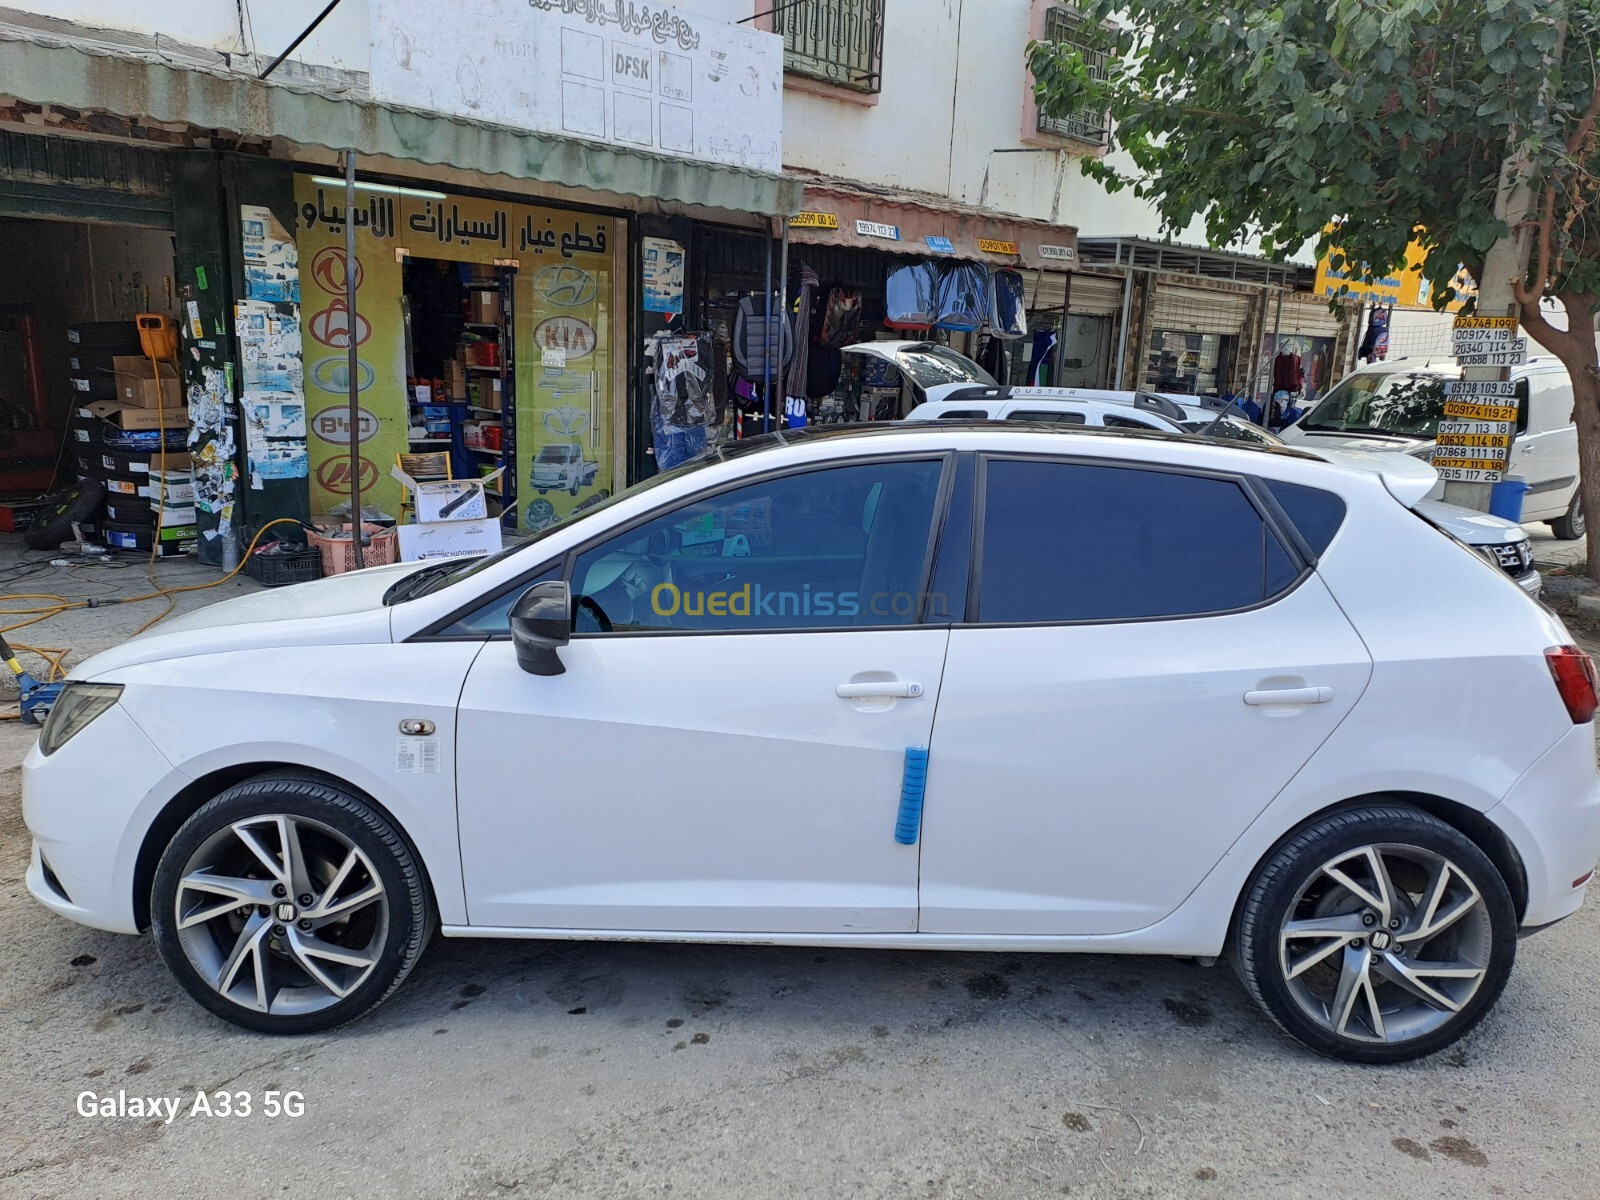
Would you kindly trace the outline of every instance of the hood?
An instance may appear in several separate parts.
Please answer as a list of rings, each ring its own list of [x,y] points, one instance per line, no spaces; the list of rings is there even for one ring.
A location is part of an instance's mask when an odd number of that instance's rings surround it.
[[[1285,442],[1300,448],[1319,452],[1323,449],[1392,452],[1397,451],[1404,452],[1432,441],[1432,438],[1420,438],[1404,435],[1377,435],[1365,432],[1354,434],[1306,431],[1297,426],[1291,426],[1281,431],[1280,435]]]
[[[170,618],[147,632],[86,660],[69,672],[72,678],[95,678],[138,663],[236,650],[340,642],[389,641],[389,610],[382,606],[382,596],[392,584],[425,564],[405,563],[340,574],[315,581],[249,593]]]
[[[1391,446],[1380,451],[1357,449],[1351,441],[1332,446],[1306,437],[1290,443],[1293,448],[1309,452],[1329,463],[1351,469],[1368,471],[1379,475],[1388,491],[1406,507],[1415,509],[1437,484],[1437,471],[1428,462],[1408,454],[1396,452]]]
[[[1435,500],[1422,500],[1412,507],[1417,513],[1463,542],[1475,546],[1516,544],[1528,539],[1528,535],[1521,525],[1490,514]]]

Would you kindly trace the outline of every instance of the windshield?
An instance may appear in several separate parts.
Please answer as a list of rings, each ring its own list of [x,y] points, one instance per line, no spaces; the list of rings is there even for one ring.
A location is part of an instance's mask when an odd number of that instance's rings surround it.
[[[1307,432],[1374,433],[1417,438],[1433,438],[1443,414],[1445,377],[1437,374],[1424,374],[1399,370],[1392,372],[1372,372],[1353,375],[1331,390],[1303,419],[1298,428]]]
[[[965,356],[947,348],[931,344],[902,348],[895,356],[897,364],[918,386],[925,387],[955,383],[970,383],[988,387],[997,386],[997,382],[987,371]]]
[[[564,445],[550,445],[540,449],[534,461],[544,463],[563,463],[573,459],[578,455],[575,447]]]
[[[1187,430],[1222,440],[1240,441],[1260,445],[1283,445],[1282,440],[1273,433],[1245,421],[1226,416],[1218,420],[1214,418],[1185,422],[1184,426]]]

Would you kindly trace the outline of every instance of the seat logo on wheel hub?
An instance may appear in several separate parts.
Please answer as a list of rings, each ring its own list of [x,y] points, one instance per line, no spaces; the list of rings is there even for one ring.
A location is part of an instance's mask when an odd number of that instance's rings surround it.
[[[275,906],[275,916],[278,921],[286,923],[294,920],[297,915],[297,910],[294,904],[287,901],[280,901]]]
[[[1372,950],[1383,951],[1389,949],[1392,941],[1391,935],[1387,931],[1377,930],[1370,935],[1370,943]]]

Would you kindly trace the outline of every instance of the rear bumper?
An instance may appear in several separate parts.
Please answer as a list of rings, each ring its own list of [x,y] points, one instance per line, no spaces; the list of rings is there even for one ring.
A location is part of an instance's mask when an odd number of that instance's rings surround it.
[[[1510,838],[1526,869],[1529,893],[1521,924],[1530,930],[1559,920],[1580,908],[1588,887],[1587,877],[1600,859],[1600,781],[1596,775],[1595,730],[1593,723],[1573,727],[1518,780],[1506,797],[1487,814]]]

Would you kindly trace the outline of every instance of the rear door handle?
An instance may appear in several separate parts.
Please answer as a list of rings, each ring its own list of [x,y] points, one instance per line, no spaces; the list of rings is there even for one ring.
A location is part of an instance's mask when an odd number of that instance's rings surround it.
[[[873,698],[918,698],[924,693],[921,683],[892,681],[872,681],[868,682],[839,684],[836,688],[836,696],[846,699]]]
[[[1302,705],[1328,703],[1333,697],[1333,689],[1329,687],[1306,687],[1300,688],[1253,690],[1245,693],[1243,699],[1246,704],[1254,706],[1277,705]]]

